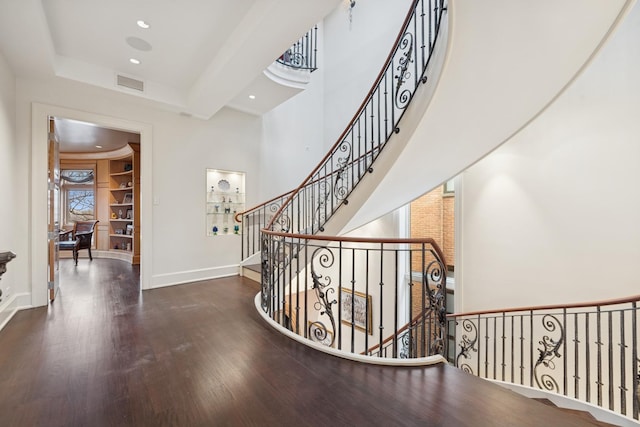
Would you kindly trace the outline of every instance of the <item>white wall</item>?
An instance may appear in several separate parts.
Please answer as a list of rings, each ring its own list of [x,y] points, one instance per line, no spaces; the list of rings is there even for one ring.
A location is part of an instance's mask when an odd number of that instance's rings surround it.
[[[323,145],[324,125],[323,103],[324,99],[324,64],[325,60],[323,38],[325,32],[322,23],[318,23],[318,40],[317,63],[320,67],[311,74],[310,81],[302,92],[267,113],[263,115],[263,142],[260,148],[260,159],[261,169],[260,188],[261,202],[296,188],[309,174],[325,154]]]
[[[462,270],[462,311],[515,306],[597,300],[638,294],[640,289],[637,268],[640,257],[640,192],[636,186],[640,179],[640,122],[637,117],[640,110],[640,51],[636,48],[640,35],[640,8],[637,4],[619,30],[587,69],[559,99],[534,122],[503,146],[463,174],[461,247],[462,261],[456,265]]]
[[[225,108],[207,121],[185,117],[156,108],[152,103],[122,94],[58,78],[46,80],[29,80],[19,78],[17,86],[17,139],[19,148],[18,177],[18,193],[21,200],[21,221],[18,226],[28,237],[30,228],[27,201],[30,190],[29,179],[36,171],[29,174],[32,156],[37,159],[46,153],[46,141],[37,142],[31,154],[31,110],[33,102],[52,105],[113,118],[125,119],[152,128],[151,147],[143,141],[141,145],[144,169],[145,150],[153,155],[150,160],[152,183],[142,183],[143,194],[147,185],[158,203],[152,205],[149,193],[147,206],[143,201],[142,212],[150,212],[151,224],[142,224],[143,251],[145,239],[152,240],[152,259],[143,252],[143,263],[147,262],[150,273],[149,286],[158,286],[235,273],[240,254],[240,242],[238,236],[206,237],[205,221],[206,181],[206,167],[247,172],[247,204],[255,203],[258,198],[258,149],[261,137],[261,119]],[[46,212],[35,212],[36,221],[46,221]],[[39,289],[40,283],[34,283],[34,289]]]
[[[11,250],[20,256],[9,263],[6,272],[0,280],[0,288],[3,292],[3,301],[0,306],[7,302],[10,296],[7,292],[8,288],[12,288],[12,293],[16,291],[18,284],[26,282],[25,277],[21,272],[26,270],[26,263],[28,258],[26,240],[16,238],[16,223],[21,206],[15,203],[15,188],[13,184],[20,169],[16,169],[15,113],[15,78],[4,56],[0,52],[0,184],[0,234],[0,251]],[[2,322],[2,313],[0,313],[0,325]],[[20,174],[23,178],[25,174]]]

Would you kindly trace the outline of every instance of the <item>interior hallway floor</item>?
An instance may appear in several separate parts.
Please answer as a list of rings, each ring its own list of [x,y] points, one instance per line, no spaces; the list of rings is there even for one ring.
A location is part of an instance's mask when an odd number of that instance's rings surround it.
[[[253,300],[260,287],[254,282],[239,276],[139,292],[139,269],[117,260],[81,259],[76,268],[71,260],[61,260],[61,288],[57,299],[51,306],[19,311],[0,334],[0,426],[426,426],[585,426],[585,420],[519,395],[445,365],[420,368],[399,368],[360,364],[317,352],[275,332],[256,312]]]

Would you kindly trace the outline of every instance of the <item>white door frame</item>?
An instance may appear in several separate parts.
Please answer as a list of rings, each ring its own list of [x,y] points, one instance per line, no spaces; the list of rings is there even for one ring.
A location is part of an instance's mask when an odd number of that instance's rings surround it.
[[[116,129],[140,134],[141,154],[141,182],[140,223],[144,224],[141,228],[141,254],[140,275],[141,289],[150,289],[150,282],[152,274],[152,170],[152,126],[149,124],[41,103],[32,103],[31,161],[31,302],[32,306],[44,306],[48,304],[47,293],[47,192],[48,120],[49,116],[60,117],[92,123],[102,127]]]

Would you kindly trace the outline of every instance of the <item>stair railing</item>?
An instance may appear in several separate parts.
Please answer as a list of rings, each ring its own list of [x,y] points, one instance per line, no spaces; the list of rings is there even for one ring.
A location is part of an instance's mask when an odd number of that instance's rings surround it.
[[[399,124],[419,85],[427,82],[426,72],[447,5],[447,0],[414,0],[389,54],[371,89],[349,123],[332,148],[313,171],[291,195],[266,226],[269,230],[308,234],[315,234],[324,230],[324,225],[340,206],[348,204],[348,197],[365,175],[373,171],[373,164],[392,135],[400,131]]]
[[[309,70],[312,72],[317,69],[317,34],[318,28],[315,26],[310,30],[277,59],[276,62],[295,69]]]
[[[610,410],[637,421],[639,417],[640,398],[639,309],[640,295],[625,298],[588,303],[515,308],[454,314],[448,315],[449,332],[454,338],[457,350],[450,355],[449,361],[468,373],[485,378],[530,387],[580,400]]]
[[[379,317],[374,338],[382,348],[392,335],[392,358],[446,353],[446,326],[444,319],[446,294],[444,261],[436,249],[430,249],[434,272],[423,271],[425,276],[443,281],[430,285],[427,278],[422,283],[424,297],[419,298],[421,306],[413,308],[410,279],[405,284],[398,276],[401,270],[398,261],[412,240],[349,239],[337,237],[325,238],[316,235],[340,206],[348,204],[348,197],[366,173],[373,173],[373,164],[392,135],[400,131],[399,124],[419,85],[427,82],[426,72],[437,38],[447,4],[446,0],[414,0],[388,57],[373,85],[354,116],[333,147],[300,186],[289,195],[261,232],[261,307],[270,318],[306,338],[326,344],[351,354],[366,352],[369,347],[369,335],[374,333],[373,318]],[[412,318],[414,313],[425,313],[421,336],[416,330],[400,331]],[[350,280],[346,281],[342,271],[344,259],[350,257],[352,263]],[[308,299],[309,289],[315,290],[316,297],[310,319]],[[384,262],[386,251],[392,251],[395,264],[392,268]],[[391,296],[385,294],[384,284],[391,282],[396,293]],[[304,294],[304,317],[300,316],[300,292]],[[372,306],[374,298],[369,292],[376,289],[378,305]],[[371,271],[370,264],[380,267],[376,283],[375,268]],[[350,327],[345,333],[342,326],[344,317]],[[379,263],[369,261],[370,254],[379,257]],[[385,272],[392,271],[396,278],[384,277]],[[338,271],[332,271],[336,257]],[[322,268],[331,270],[323,274],[318,272]],[[390,352],[376,354],[379,359]],[[428,289],[434,289],[435,294],[430,296]],[[384,244],[400,246],[388,248]]]
[[[235,220],[243,222],[243,239],[242,260],[254,254],[259,246],[257,230],[261,228],[310,234],[324,230],[323,225],[340,205],[348,203],[348,196],[365,174],[373,172],[373,163],[390,137],[400,131],[399,123],[419,84],[427,82],[425,72],[438,36],[439,30],[447,5],[447,0],[414,0],[396,39],[393,47],[369,92],[351,120],[332,148],[300,186],[293,190],[237,215]]]
[[[365,354],[373,358],[411,359],[446,354],[446,263],[439,247],[433,239],[373,239],[301,235],[263,230],[263,282],[269,283],[261,293],[261,305],[266,314],[273,320],[301,337],[348,354],[360,355]],[[422,273],[418,282],[410,272],[412,261]],[[366,351],[374,345],[385,351]],[[411,321],[412,328],[405,327]]]

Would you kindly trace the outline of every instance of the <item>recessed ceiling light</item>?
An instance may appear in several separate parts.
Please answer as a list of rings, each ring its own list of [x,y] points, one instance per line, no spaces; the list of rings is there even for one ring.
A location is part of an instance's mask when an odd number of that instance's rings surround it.
[[[139,65],[141,63],[138,59],[132,58],[130,58],[129,61],[133,64]]]
[[[140,28],[147,29],[151,26],[146,22],[143,20],[139,20],[138,19],[137,24]]]
[[[96,145],[95,148],[96,148],[100,149],[104,147],[101,145]]]
[[[253,100],[254,99],[257,97],[254,95],[249,95],[249,98]]]

